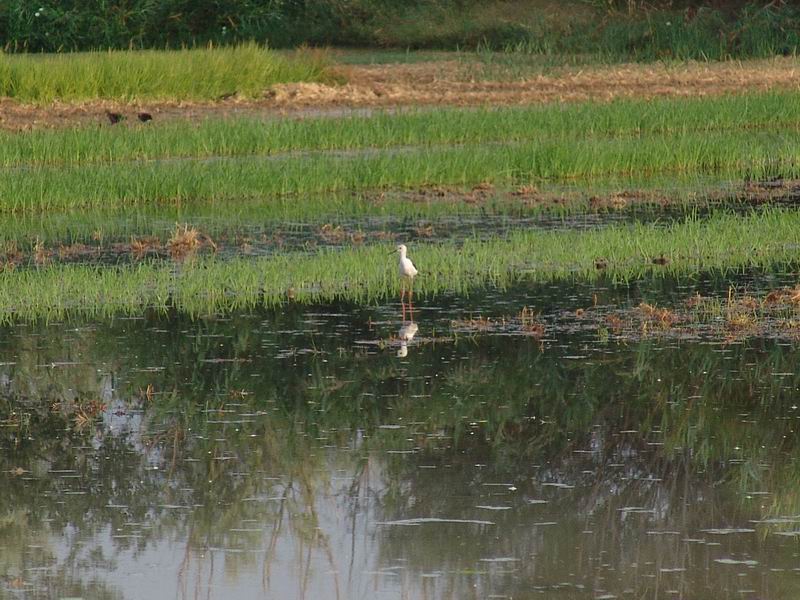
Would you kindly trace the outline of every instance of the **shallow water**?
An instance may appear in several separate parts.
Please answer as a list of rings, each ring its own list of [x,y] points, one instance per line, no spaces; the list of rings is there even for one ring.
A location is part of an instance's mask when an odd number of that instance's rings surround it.
[[[593,230],[617,224],[639,222],[665,226],[690,214],[690,209],[656,210],[651,208],[634,210],[607,210],[571,214],[542,211],[538,214],[501,214],[488,209],[470,214],[456,214],[430,217],[406,216],[338,217],[313,222],[298,220],[277,220],[260,215],[209,217],[189,211],[163,218],[144,218],[140,215],[118,216],[103,223],[90,222],[73,230],[61,223],[51,223],[49,228],[30,222],[27,227],[49,231],[43,246],[48,262],[109,265],[159,258],[170,258],[169,240],[176,230],[176,222],[198,229],[201,251],[224,259],[242,256],[265,256],[289,252],[315,252],[322,248],[334,249],[372,244],[419,243],[462,243],[466,240],[497,238],[521,230]],[[14,246],[22,252],[19,266],[35,266],[34,249],[41,237],[31,234],[28,239],[12,230]],[[131,246],[136,239],[145,242],[146,249],[138,254]],[[5,254],[0,246],[0,260]]]
[[[110,321],[6,326],[0,337],[0,597],[17,598],[593,598],[795,598],[800,591],[800,505],[797,430],[800,351],[793,342],[748,338],[727,344],[712,339],[605,342],[589,331],[550,330],[542,340],[523,335],[454,333],[449,320],[476,314],[513,314],[525,305],[537,307],[542,319],[585,304],[593,294],[609,304],[684,295],[695,289],[723,289],[713,279],[683,285],[656,280],[633,287],[574,285],[529,286],[467,298],[447,297],[417,302],[414,329],[400,319],[399,306],[317,306],[192,320],[176,313]],[[750,274],[750,286],[776,280],[774,275]]]
[[[744,197],[743,189],[768,191],[771,181],[749,188],[741,182],[695,179],[680,184],[651,178],[649,187],[639,180],[611,179],[598,188],[597,195],[590,197],[584,185],[548,184],[542,187],[543,198],[529,202],[502,190],[479,190],[474,198],[469,191],[440,190],[441,198],[434,189],[387,191],[385,196],[366,197],[350,193],[303,197],[318,209],[299,214],[298,207],[307,204],[289,196],[265,203],[261,200],[242,200],[221,212],[215,203],[190,203],[185,206],[131,207],[81,214],[50,212],[24,215],[0,225],[0,263],[7,260],[23,267],[54,262],[106,265],[170,257],[168,242],[179,226],[196,227],[202,246],[200,251],[224,258],[268,255],[289,251],[316,251],[320,248],[337,248],[367,244],[463,242],[468,239],[489,239],[526,229],[561,230],[589,230],[628,223],[643,223],[661,228],[689,218],[704,218],[719,212],[746,214],[779,206],[789,209],[799,203],[795,187],[780,188],[772,197]],[[144,249],[136,250],[136,242],[144,243]],[[618,196],[619,205],[608,199]]]

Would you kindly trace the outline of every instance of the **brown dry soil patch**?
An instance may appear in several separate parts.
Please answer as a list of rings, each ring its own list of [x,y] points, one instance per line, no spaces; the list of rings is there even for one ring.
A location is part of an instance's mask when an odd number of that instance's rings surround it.
[[[154,118],[149,127],[163,120],[180,118],[191,119],[240,115],[272,117],[285,116],[339,116],[355,110],[383,109],[416,106],[475,106],[520,105],[555,102],[604,101],[621,98],[683,97],[800,88],[800,61],[792,57],[743,62],[667,64],[632,64],[575,68],[513,80],[487,80],[474,65],[468,69],[461,61],[443,61],[413,64],[338,66],[337,71],[348,83],[337,85],[309,83],[281,84],[267,89],[262,98],[250,99],[232,97],[208,103],[162,102],[121,103],[108,101],[96,101],[76,104],[56,103],[45,106],[24,105],[10,99],[0,99],[0,128],[8,130],[69,126],[96,123],[108,124],[105,110],[120,112],[128,117],[126,123],[137,123],[136,112],[150,112]]]

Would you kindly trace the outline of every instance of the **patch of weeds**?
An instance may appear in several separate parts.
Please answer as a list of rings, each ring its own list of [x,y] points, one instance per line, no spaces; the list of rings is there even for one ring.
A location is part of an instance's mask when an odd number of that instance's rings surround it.
[[[458,319],[451,321],[451,329],[456,332],[463,333],[502,333],[524,335],[539,338],[543,337],[546,330],[545,326],[538,318],[538,314],[524,306],[518,314],[511,317],[488,318],[480,316],[463,319]]]
[[[176,260],[182,260],[195,254],[203,245],[210,247],[215,253],[218,245],[208,236],[202,233],[196,228],[187,224],[181,225],[177,224],[175,230],[166,245],[171,257]]]
[[[152,253],[158,253],[162,248],[161,242],[158,238],[151,236],[138,238],[131,237],[129,248],[135,259],[141,259]],[[172,237],[176,237],[174,233]]]
[[[34,261],[37,266],[42,266],[47,264],[51,261],[52,251],[46,248],[44,244],[41,240],[37,238],[34,245],[33,250],[33,257]]]

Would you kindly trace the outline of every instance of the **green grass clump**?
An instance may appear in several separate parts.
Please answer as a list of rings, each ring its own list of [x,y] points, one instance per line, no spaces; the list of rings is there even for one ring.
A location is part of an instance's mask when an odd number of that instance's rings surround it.
[[[382,113],[338,119],[320,118],[298,120],[241,118],[208,120],[198,123],[175,121],[131,128],[109,127],[78,128],[65,130],[39,130],[22,133],[0,133],[0,165],[39,164],[71,164],[180,157],[239,156],[299,151],[444,145],[577,139],[596,137],[636,137],[690,133],[771,129],[796,129],[800,124],[800,94],[794,92],[752,93],[742,95],[710,98],[642,100],[620,100],[609,103],[554,104],[539,106],[486,109],[439,109],[397,114]]]
[[[420,148],[356,153],[177,161],[9,169],[0,175],[0,211],[15,212],[131,206],[165,203],[183,204],[201,201],[234,202],[243,199],[264,199],[301,194],[417,187],[427,185],[469,185],[485,182],[507,185],[646,174],[723,175],[733,178],[780,175],[795,176],[800,162],[800,138],[794,132],[765,130],[757,132],[678,132],[648,137],[570,139],[533,141],[516,144]]]
[[[195,314],[281,304],[286,301],[315,302],[342,299],[355,302],[373,302],[398,294],[400,285],[394,257],[386,257],[387,246],[371,246],[352,249],[311,253],[290,253],[255,259],[189,261],[178,265],[148,263],[130,267],[54,266],[37,269],[0,272],[0,320],[62,318],[70,314],[108,315],[119,312],[134,314],[148,307],[163,309],[173,307]],[[426,297],[446,292],[465,294],[477,287],[491,284],[502,287],[521,280],[539,282],[561,279],[610,277],[623,280],[658,273],[683,275],[703,270],[732,270],[754,266],[765,267],[794,260],[800,237],[800,215],[791,211],[769,210],[743,217],[720,214],[705,221],[691,220],[666,227],[639,224],[588,231],[529,231],[513,233],[504,239],[470,240],[460,246],[446,244],[413,246],[410,252],[420,272],[415,282],[416,292]],[[601,257],[608,267],[599,271],[594,264]],[[654,264],[653,258],[664,256],[666,264]]]
[[[329,80],[328,62],[324,54],[315,52],[300,52],[290,55],[275,52],[253,42],[236,46],[175,50],[171,51],[129,50],[42,55],[12,55],[0,53],[0,94],[23,102],[46,103],[54,100],[79,101],[102,99],[125,101],[156,100],[214,100],[225,94],[237,93],[246,97],[259,96],[269,85],[287,82]]]

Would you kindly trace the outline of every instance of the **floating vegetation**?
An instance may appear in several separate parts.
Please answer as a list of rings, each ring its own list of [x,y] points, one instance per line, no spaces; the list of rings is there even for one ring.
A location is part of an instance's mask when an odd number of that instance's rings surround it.
[[[142,390],[141,395],[143,399],[149,402],[153,401],[155,394],[154,386],[149,382],[146,387]]]
[[[97,399],[73,398],[65,398],[50,403],[50,412],[54,415],[58,415],[65,420],[72,423],[76,431],[82,431],[94,422],[107,408],[107,403]]]
[[[663,327],[668,327],[675,322],[676,318],[673,312],[664,308],[660,308],[644,302],[639,305],[637,309],[643,320],[650,322],[657,322]]]
[[[546,315],[544,319],[526,307],[513,316],[479,317],[471,316],[452,320],[450,326],[455,333],[515,335],[556,338],[561,332],[590,331],[598,332],[603,340],[627,341],[654,338],[670,338],[687,339],[708,338],[730,343],[744,338],[763,337],[800,340],[800,286],[770,290],[758,294],[740,293],[731,288],[725,297],[695,295],[675,306],[662,306],[644,301],[634,306],[598,305]]]
[[[461,333],[507,333],[525,335],[540,339],[545,333],[546,329],[544,324],[537,319],[537,314],[528,307],[524,307],[517,315],[509,318],[503,317],[495,318],[478,316],[468,318],[456,319],[451,322],[451,328],[455,331]]]
[[[746,337],[772,337],[800,339],[800,285],[794,287],[775,289],[757,295],[730,289],[726,297],[694,295],[679,305],[670,308],[643,302],[633,308],[611,309],[604,307],[594,307],[580,310],[578,317],[582,327],[595,327],[604,334],[610,333],[617,339],[635,339],[657,336],[685,338],[711,337],[730,342]]]

